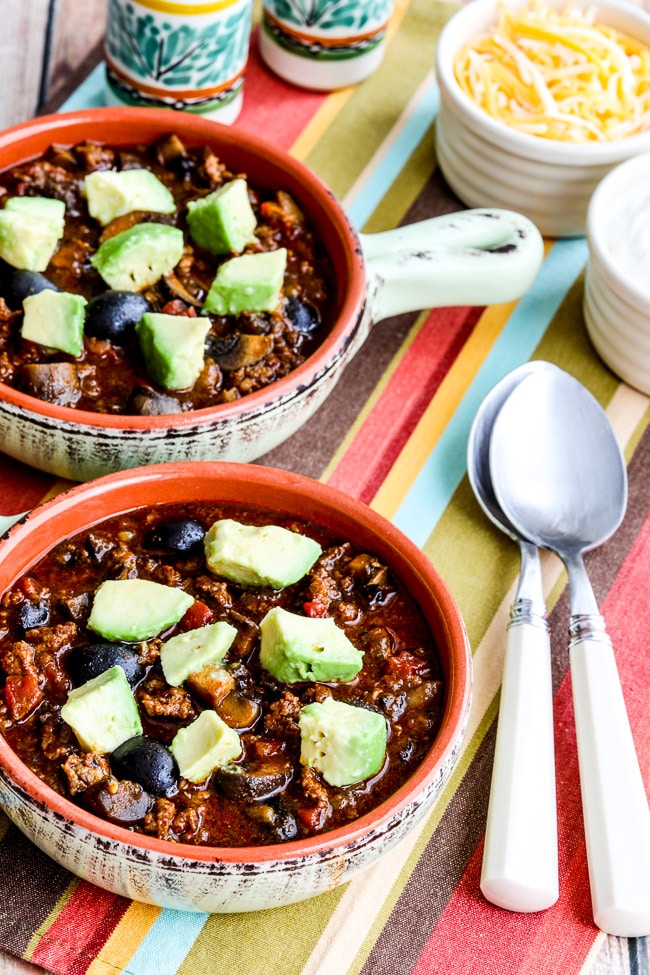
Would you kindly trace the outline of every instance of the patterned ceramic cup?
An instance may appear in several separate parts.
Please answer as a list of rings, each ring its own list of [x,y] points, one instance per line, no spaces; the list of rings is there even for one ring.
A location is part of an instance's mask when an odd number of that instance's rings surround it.
[[[276,73],[287,81],[305,88],[317,90],[338,89],[363,80],[377,68],[384,54],[386,30],[394,5],[393,0],[358,0],[354,3],[349,0],[264,0],[262,25],[260,33],[260,51],[267,65]]]
[[[242,106],[244,72],[248,57],[253,0],[109,0],[105,49],[106,71],[106,101],[110,105],[144,106],[184,110],[229,124],[237,118]]]

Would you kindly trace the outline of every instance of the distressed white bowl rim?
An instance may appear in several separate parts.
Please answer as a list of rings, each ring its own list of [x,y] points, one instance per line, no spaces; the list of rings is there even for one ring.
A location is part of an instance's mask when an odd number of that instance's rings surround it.
[[[614,142],[578,144],[543,138],[520,132],[493,118],[474,103],[461,89],[455,77],[453,66],[455,55],[464,44],[497,21],[498,0],[471,0],[453,15],[441,31],[437,45],[436,70],[441,91],[449,100],[470,129],[525,160],[568,166],[601,166],[610,164],[650,149],[650,131],[634,135]],[[625,32],[632,34],[635,26],[650,39],[650,14],[619,0],[574,0],[578,8],[595,7],[596,18],[623,31],[626,24]],[[566,0],[546,0],[550,6],[563,8],[567,5]],[[513,10],[525,5],[527,0],[513,0],[509,5]]]
[[[445,764],[453,759],[466,725],[472,690],[472,659],[464,624],[451,593],[425,554],[388,520],[359,501],[330,486],[290,472],[253,465],[214,461],[198,461],[151,465],[108,475],[72,488],[34,509],[0,538],[0,561],[16,560],[11,572],[14,579],[22,574],[52,546],[43,547],[39,540],[47,526],[56,523],[60,539],[113,515],[103,512],[94,519],[81,516],[107,494],[124,499],[136,489],[143,499],[138,503],[114,505],[113,514],[150,505],[157,490],[194,478],[218,482],[218,477],[238,477],[253,491],[273,483],[274,490],[286,494],[307,492],[312,509],[305,509],[305,518],[318,518],[317,497],[344,520],[357,522],[360,516],[366,529],[390,549],[400,553],[404,565],[413,566],[413,580],[423,571],[422,586],[426,589],[426,578],[435,583],[435,599],[450,640],[465,652],[455,654],[453,674],[447,677],[447,696],[440,730],[426,756],[407,782],[375,809],[344,826],[314,837],[266,846],[244,847],[197,846],[162,840],[112,825],[79,807],[55,791],[28,769],[0,735],[0,768],[16,788],[38,804],[48,807],[57,817],[109,842],[145,851],[180,864],[202,863],[243,864],[261,868],[266,864],[297,860],[363,842],[408,811]],[[12,582],[2,582],[3,591]]]

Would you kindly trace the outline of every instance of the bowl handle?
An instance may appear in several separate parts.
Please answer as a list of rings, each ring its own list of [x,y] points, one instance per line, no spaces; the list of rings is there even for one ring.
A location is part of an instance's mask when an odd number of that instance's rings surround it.
[[[397,314],[431,307],[485,305],[515,300],[529,288],[537,276],[544,256],[543,240],[536,226],[523,215],[506,210],[481,208],[448,214],[381,233],[360,235],[363,252],[367,263],[371,316],[373,323]]]

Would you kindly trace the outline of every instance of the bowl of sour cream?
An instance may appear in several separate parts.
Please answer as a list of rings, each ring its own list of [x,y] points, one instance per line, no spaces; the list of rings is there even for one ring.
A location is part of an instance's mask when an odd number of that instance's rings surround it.
[[[646,394],[650,394],[650,153],[645,153],[620,164],[603,179],[592,196],[587,213],[587,237],[589,256],[586,272],[583,305],[586,327],[595,349],[608,366],[624,381]]]

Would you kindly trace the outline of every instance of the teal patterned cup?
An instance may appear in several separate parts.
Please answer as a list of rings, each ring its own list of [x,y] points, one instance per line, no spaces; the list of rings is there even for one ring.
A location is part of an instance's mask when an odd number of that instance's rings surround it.
[[[362,81],[378,67],[384,54],[386,31],[394,6],[394,0],[263,0],[263,16],[260,34],[260,52],[267,65],[279,76],[298,86],[315,90],[333,90]]]
[[[109,105],[142,106],[184,110],[230,124],[237,118],[242,106],[244,74],[248,58],[253,0],[109,0],[105,49],[106,75],[106,100]]]

